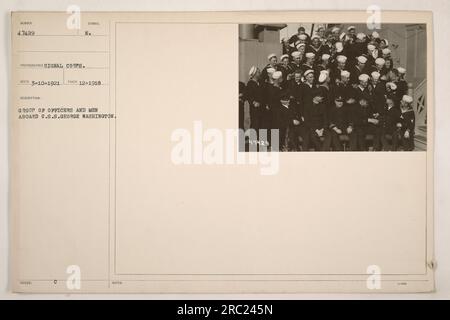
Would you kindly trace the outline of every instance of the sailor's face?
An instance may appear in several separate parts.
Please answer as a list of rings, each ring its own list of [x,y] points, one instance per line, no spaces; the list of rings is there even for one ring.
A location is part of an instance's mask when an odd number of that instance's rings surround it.
[[[269,62],[271,65],[275,65],[277,62],[277,57],[272,57],[269,61]]]

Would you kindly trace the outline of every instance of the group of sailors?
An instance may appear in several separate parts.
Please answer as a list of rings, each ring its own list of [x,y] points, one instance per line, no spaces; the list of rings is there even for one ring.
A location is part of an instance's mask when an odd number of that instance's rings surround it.
[[[333,27],[330,31],[321,26],[313,36],[307,35],[304,28],[300,27],[297,34],[281,41],[283,55],[279,57],[275,54],[268,55],[268,64],[261,69],[253,65],[249,71],[249,79],[247,83],[239,82],[240,120],[240,127],[244,129],[244,101],[249,103],[250,129],[259,134],[260,129],[278,130],[278,147],[283,151],[339,151],[343,150],[360,151],[372,150],[379,151],[414,150],[415,115],[412,107],[413,99],[408,93],[408,87],[405,79],[406,69],[400,66],[394,66],[388,40],[380,37],[379,33],[375,31],[368,35],[361,32],[357,33],[355,26],[350,26],[345,33],[338,27]],[[269,133],[268,137],[257,136],[256,142],[272,145]]]

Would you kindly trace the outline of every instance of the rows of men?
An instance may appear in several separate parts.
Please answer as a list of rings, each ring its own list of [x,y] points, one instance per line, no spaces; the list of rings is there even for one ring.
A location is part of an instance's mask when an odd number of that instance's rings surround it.
[[[355,27],[351,26],[343,34],[337,26],[328,31],[321,27],[312,38],[306,34],[304,28],[300,27],[298,33],[287,39],[282,40],[284,54],[279,58],[274,54],[268,55],[268,64],[261,70],[255,66],[250,67],[248,84],[240,83],[240,97],[241,105],[240,126],[243,127],[243,102],[248,101],[250,109],[250,127],[258,132],[262,129],[279,129],[279,150],[304,151],[312,150],[339,151],[344,149],[344,143],[351,151],[367,151],[370,143],[374,151],[414,150],[414,138],[415,118],[412,106],[413,98],[407,94],[408,88],[405,79],[406,69],[401,67],[394,67],[388,41],[380,38],[377,32],[367,35],[363,33],[356,33]]]

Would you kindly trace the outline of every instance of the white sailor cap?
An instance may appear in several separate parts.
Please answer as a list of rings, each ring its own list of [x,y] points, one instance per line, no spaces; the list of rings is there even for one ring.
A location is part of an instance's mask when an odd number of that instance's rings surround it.
[[[337,42],[336,41],[335,46],[337,52],[342,52],[344,47],[343,46],[342,42]]]
[[[272,53],[268,55],[268,60],[270,60],[274,57],[276,57],[278,56],[274,53]]]
[[[379,38],[379,33],[377,31],[373,31],[372,36],[374,38]]]
[[[307,38],[308,37],[304,34],[300,34],[302,35],[299,35],[299,39],[302,40],[306,40]]]
[[[268,69],[266,70],[269,75],[274,73],[276,71],[275,68],[269,67],[270,68],[266,68]]]
[[[369,51],[373,51],[377,48],[372,44],[368,44],[367,47],[367,48]]]
[[[294,58],[300,57],[301,53],[299,51],[295,51],[291,53],[291,56]]]
[[[379,79],[381,75],[380,74],[379,72],[375,71],[371,73],[371,75],[372,79],[377,80]]]
[[[276,80],[282,77],[282,72],[280,71],[275,71],[274,73],[273,71],[272,77],[275,81]]]
[[[387,84],[386,82],[386,87],[390,88],[393,92],[394,91],[397,89],[397,85],[396,84],[392,82],[388,82]]]
[[[312,52],[309,52],[305,54],[306,58],[314,58],[315,56],[316,55]]]
[[[350,72],[345,70],[341,71],[341,74],[339,74],[343,77],[347,77],[346,78],[350,77]]]
[[[411,96],[407,95],[403,95],[402,100],[403,101],[407,103],[411,103],[413,102],[413,98]]]
[[[387,48],[386,48],[382,50],[382,53],[386,55],[389,55],[391,52],[391,50]]]
[[[330,56],[329,54],[323,54],[321,58],[322,58],[323,61],[325,61],[329,60]]]
[[[320,84],[321,83],[325,82],[328,77],[328,75],[329,75],[327,70],[322,70],[320,73],[318,80]]]
[[[347,31],[356,30],[355,26],[349,26],[347,29]]]
[[[335,32],[341,31],[339,30],[341,29],[337,27],[333,27],[331,31],[334,33]]]
[[[363,33],[358,33],[356,37],[360,40],[364,40],[366,37],[367,36]]]
[[[313,69],[309,69],[304,72],[304,77],[305,77],[310,74],[314,74],[314,70]]]
[[[359,56],[357,59],[359,63],[365,64],[367,62],[367,58],[363,56]]]
[[[385,63],[385,59],[384,59],[380,57],[381,58],[378,58],[375,60],[375,64],[378,65],[384,65]]]
[[[280,61],[281,61],[286,58],[289,58],[289,55],[288,54],[284,54],[280,57]]]
[[[405,74],[406,73],[406,69],[402,67],[398,67],[397,70],[400,74]]]
[[[257,67],[256,66],[252,66],[250,69],[249,74],[250,77],[252,77],[256,74],[257,70]]]
[[[369,79],[369,75],[365,74],[362,74],[357,78],[361,81],[368,81]]]
[[[304,47],[307,45],[304,43],[300,43],[295,47],[298,49],[300,49],[300,47]]]
[[[313,35],[311,38],[311,40],[318,39],[319,39],[321,38],[317,35]]]
[[[347,61],[347,57],[343,55],[338,55],[336,58],[336,60],[340,63],[345,63]]]

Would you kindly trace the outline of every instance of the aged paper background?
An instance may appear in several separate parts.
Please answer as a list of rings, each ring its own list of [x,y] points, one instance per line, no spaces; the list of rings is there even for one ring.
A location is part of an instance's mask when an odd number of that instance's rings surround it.
[[[300,153],[280,154],[280,173],[274,176],[260,176],[256,166],[175,166],[170,162],[171,132],[177,128],[191,129],[194,120],[202,120],[205,126],[226,129],[236,127],[238,58],[237,23],[246,21],[279,22],[317,20],[317,14],[292,13],[238,13],[208,14],[87,13],[88,19],[104,21],[110,39],[102,44],[109,53],[109,89],[99,95],[93,90],[88,101],[116,114],[117,120],[46,122],[16,121],[12,110],[12,179],[11,183],[14,236],[13,251],[15,259],[13,285],[16,291],[65,292],[66,266],[77,263],[83,271],[83,290],[91,292],[115,291],[124,292],[247,292],[366,291],[366,267],[373,264],[379,265],[384,275],[383,291],[430,291],[433,287],[433,273],[426,265],[433,257],[432,200],[433,146],[432,134],[428,135],[428,151],[409,153]],[[407,13],[385,13],[386,22],[431,22],[429,14]],[[346,14],[320,13],[321,21],[361,21],[366,15],[350,11]],[[66,15],[22,13],[34,21],[64,21]],[[69,90],[63,100],[75,105],[86,103],[86,95]],[[13,67],[19,58],[14,50],[32,50],[13,36]],[[175,37],[186,32],[191,37],[179,37],[176,47],[160,45],[165,39]],[[61,103],[61,97],[43,88],[49,98],[45,103]],[[183,84],[183,90],[174,95],[173,78]],[[52,48],[51,40],[42,40],[32,46]],[[430,91],[433,84],[431,53],[428,64]],[[429,90],[428,113],[433,115],[433,95]],[[13,86],[13,100],[26,89]],[[77,50],[92,50],[92,44],[77,44]],[[212,33],[221,41],[204,42],[205,37]],[[429,52],[431,52],[432,26],[428,25]],[[202,61],[201,65],[192,64],[192,56]],[[17,70],[12,83],[22,75]],[[433,129],[433,116],[427,127]],[[156,63],[163,57],[167,63]]]

